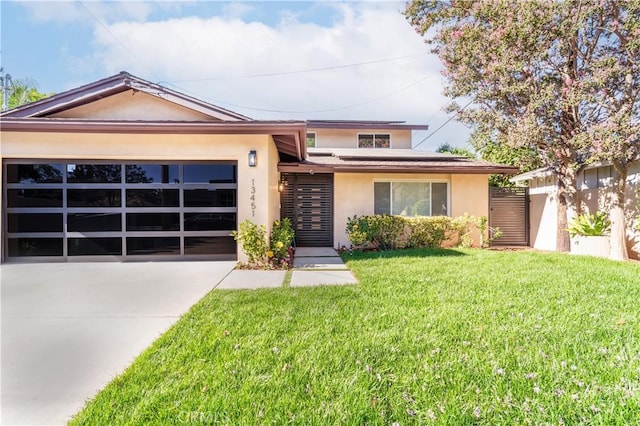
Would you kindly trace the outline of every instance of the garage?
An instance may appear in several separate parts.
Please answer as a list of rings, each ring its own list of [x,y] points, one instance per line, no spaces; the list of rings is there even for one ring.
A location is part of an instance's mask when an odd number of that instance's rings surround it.
[[[183,162],[137,162],[52,160],[48,161],[18,160],[12,159],[3,161],[4,201],[3,228],[6,261],[81,260],[114,260],[203,259],[236,260],[237,246],[230,233],[237,228],[237,178],[238,172],[237,162],[227,161]]]

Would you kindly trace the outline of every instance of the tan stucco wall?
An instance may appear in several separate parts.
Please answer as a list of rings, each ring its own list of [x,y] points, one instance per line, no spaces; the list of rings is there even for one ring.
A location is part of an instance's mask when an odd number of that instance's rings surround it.
[[[82,106],[71,109],[49,116],[55,118],[97,119],[116,120],[178,120],[195,121],[199,120],[212,121],[217,121],[208,115],[150,95],[139,91],[130,90],[101,99]]]
[[[0,136],[0,159],[65,159],[88,160],[131,160],[186,161],[233,160],[238,162],[238,223],[250,218],[253,222],[269,227],[278,214],[279,195],[277,191],[277,151],[270,135],[176,135],[114,134],[90,133],[84,134],[3,132]],[[249,150],[256,150],[258,159],[257,167],[248,167],[248,154]],[[251,206],[252,187],[255,187],[255,210]],[[242,252],[238,249],[239,260],[245,259]]]
[[[316,133],[316,148],[358,148],[358,134],[391,134],[391,148],[396,149],[411,149],[412,137],[411,130],[396,130],[392,131],[374,130],[326,129],[318,129],[308,128],[308,132]]]
[[[349,246],[349,241],[345,230],[348,216],[374,214],[374,181],[449,181],[450,201],[450,216],[460,216],[466,213],[476,216],[488,216],[488,175],[460,175],[438,174],[399,174],[377,173],[364,174],[348,173],[335,173],[334,178],[334,246],[344,245]],[[478,241],[477,234],[474,238],[476,245]]]

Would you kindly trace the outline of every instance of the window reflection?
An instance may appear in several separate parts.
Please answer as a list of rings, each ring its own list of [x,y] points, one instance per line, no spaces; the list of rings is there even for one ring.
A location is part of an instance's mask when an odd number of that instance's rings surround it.
[[[179,176],[179,166],[177,165],[136,164],[127,164],[125,170],[127,183],[155,183],[176,184],[180,183]]]
[[[184,179],[185,183],[236,183],[236,166],[231,164],[208,164],[206,165],[184,165]]]

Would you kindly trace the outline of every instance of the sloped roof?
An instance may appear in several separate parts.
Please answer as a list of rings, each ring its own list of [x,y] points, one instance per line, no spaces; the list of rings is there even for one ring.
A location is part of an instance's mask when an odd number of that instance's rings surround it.
[[[448,154],[444,154],[413,150],[387,149],[333,149],[308,149],[308,156],[305,161],[298,163],[291,163],[281,162],[278,169],[282,172],[317,173],[352,172],[383,173],[444,173],[467,174],[513,174],[519,171],[518,167],[509,166]]]
[[[117,74],[77,88],[62,92],[39,101],[24,105],[2,113],[0,117],[44,117],[93,102],[100,99],[129,90],[140,91],[148,94],[207,115],[217,120],[232,121],[247,121],[252,119],[243,115],[205,102],[140,78],[123,71]]]

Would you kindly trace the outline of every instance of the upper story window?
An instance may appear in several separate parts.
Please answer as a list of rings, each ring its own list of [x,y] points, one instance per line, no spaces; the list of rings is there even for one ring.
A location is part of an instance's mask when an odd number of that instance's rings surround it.
[[[390,148],[390,134],[358,134],[358,148]]]
[[[316,133],[314,132],[308,132],[306,135],[306,146],[309,148],[314,148],[316,145]]]

